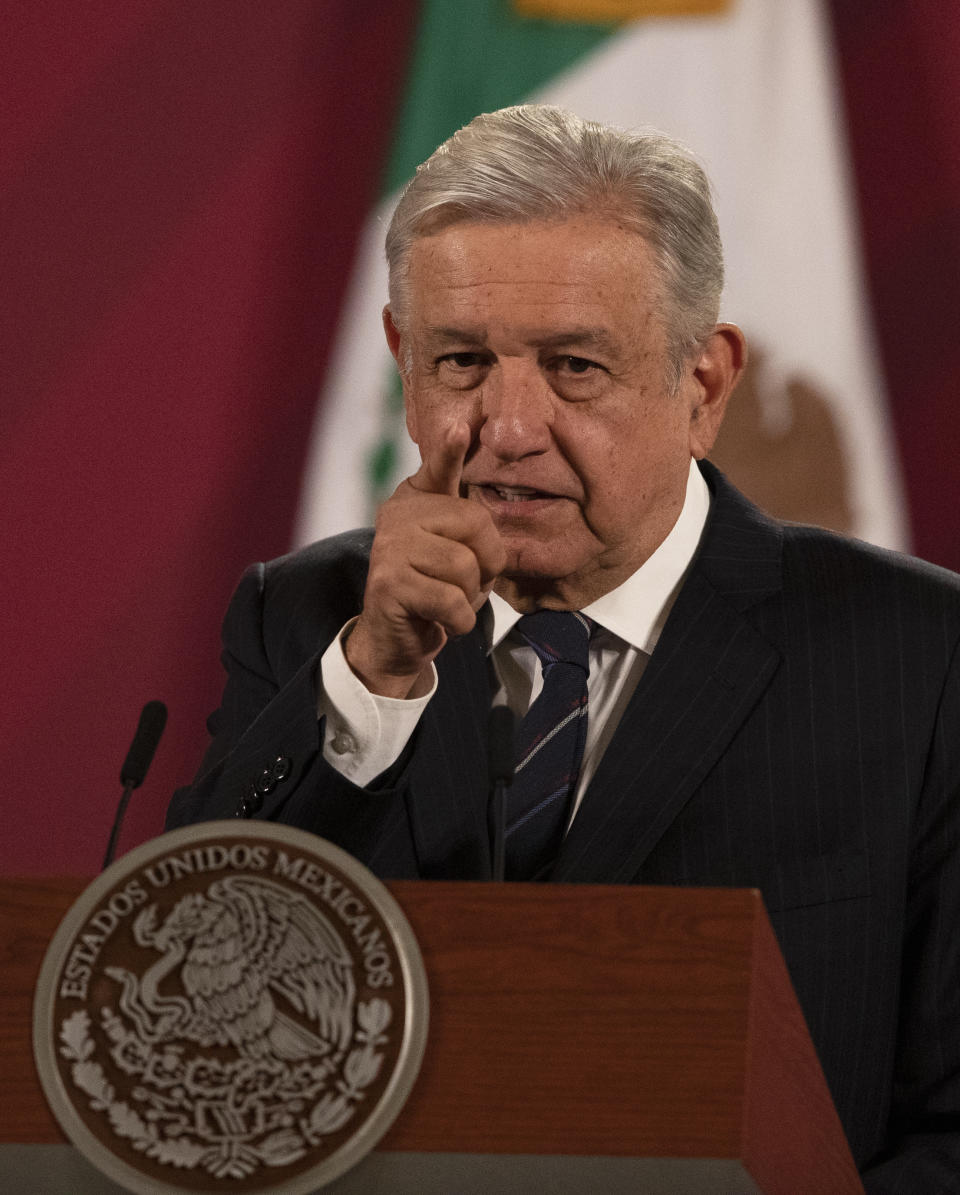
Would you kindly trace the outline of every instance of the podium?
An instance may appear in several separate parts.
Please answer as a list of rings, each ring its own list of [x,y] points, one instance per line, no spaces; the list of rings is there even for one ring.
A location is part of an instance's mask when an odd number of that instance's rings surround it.
[[[420,942],[430,987],[430,1024],[423,1066],[406,1105],[375,1151],[325,1190],[341,1195],[363,1192],[592,1192],[708,1192],[712,1195],[829,1191],[833,1195],[863,1191],[759,894],[756,890],[423,882],[388,883]],[[84,881],[70,879],[0,880],[0,1069],[5,1087],[0,1132],[0,1189],[116,1192],[67,1145],[47,1106],[32,1064],[31,1018],[34,983],[50,937]],[[23,1175],[46,1176],[35,1188],[14,1185]]]

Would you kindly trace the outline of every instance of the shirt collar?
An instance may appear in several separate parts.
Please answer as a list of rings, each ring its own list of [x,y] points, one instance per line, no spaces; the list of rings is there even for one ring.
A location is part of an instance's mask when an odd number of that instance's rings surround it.
[[[710,497],[709,490],[695,460],[691,459],[684,504],[674,526],[652,555],[620,585],[584,608],[583,612],[603,628],[648,654],[653,651],[699,543],[709,513]],[[491,650],[503,640],[520,618],[520,614],[498,595],[491,593],[488,606],[484,613],[484,629]]]

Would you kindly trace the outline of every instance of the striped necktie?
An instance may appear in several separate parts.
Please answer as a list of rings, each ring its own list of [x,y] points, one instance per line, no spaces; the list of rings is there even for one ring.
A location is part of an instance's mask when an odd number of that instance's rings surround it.
[[[544,687],[519,726],[516,771],[508,795],[505,836],[505,872],[507,880],[545,879],[555,861],[565,830],[582,757],[587,727],[587,679],[589,670],[588,647],[593,624],[581,613],[544,610],[520,618],[515,628],[540,659]]]

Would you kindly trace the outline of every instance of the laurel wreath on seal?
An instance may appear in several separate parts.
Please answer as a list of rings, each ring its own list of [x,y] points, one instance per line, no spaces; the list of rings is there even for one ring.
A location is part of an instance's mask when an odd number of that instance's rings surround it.
[[[393,1018],[390,1005],[381,998],[358,1003],[353,1048],[348,1052],[334,1090],[326,1090],[305,1116],[293,1117],[288,1109],[300,1107],[306,1112],[313,1094],[326,1085],[326,1071],[316,1068],[275,1078],[273,1092],[278,1095],[281,1083],[300,1085],[299,1098],[283,1100],[283,1115],[259,1126],[267,1132],[241,1133],[204,1143],[193,1138],[185,1127],[192,1122],[183,1112],[190,1104],[182,1089],[177,1087],[178,1115],[156,1111],[171,1102],[150,1089],[152,1079],[182,1062],[168,1050],[162,1057],[127,1033],[120,1018],[109,1008],[102,1009],[103,1028],[115,1045],[110,1055],[129,1073],[140,1075],[146,1085],[135,1088],[131,1095],[147,1109],[145,1115],[118,1097],[100,1062],[93,1060],[96,1046],[90,1033],[91,1021],[87,1010],[76,1010],[61,1023],[60,1054],[71,1063],[72,1082],[89,1097],[90,1110],[106,1114],[115,1134],[129,1141],[133,1148],[159,1163],[185,1169],[201,1166],[216,1178],[243,1178],[262,1165],[276,1167],[293,1163],[328,1136],[346,1125],[381,1069],[384,1054],[377,1049],[388,1042],[385,1032]],[[199,1064],[224,1071],[223,1064],[211,1059],[199,1059]],[[123,1056],[124,1047],[135,1044],[135,1054]],[[263,1078],[255,1073],[249,1082]]]

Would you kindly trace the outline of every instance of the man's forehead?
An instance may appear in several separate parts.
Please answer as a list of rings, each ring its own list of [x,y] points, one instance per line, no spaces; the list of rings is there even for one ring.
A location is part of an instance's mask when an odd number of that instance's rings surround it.
[[[406,329],[429,352],[493,345],[506,352],[513,345],[540,350],[554,348],[579,355],[626,352],[638,336],[646,338],[662,311],[662,280],[649,241],[606,218],[586,215],[563,221],[530,221],[517,224],[461,222],[414,241],[404,290],[402,316]]]
[[[436,232],[414,238],[409,253],[404,287],[409,301],[418,305],[427,322],[444,323],[444,317],[430,309],[438,306],[447,311],[459,310],[450,320],[460,323],[469,307],[489,302],[498,306],[504,299],[517,305],[604,306],[616,296],[616,301],[643,302],[662,289],[662,273],[656,251],[644,236],[605,217],[584,215],[562,220],[535,220],[513,223],[466,221],[451,224]],[[603,322],[587,313],[581,320],[570,310],[557,323],[588,325]]]
[[[625,251],[637,262],[643,261],[649,266],[655,266],[656,253],[648,237],[639,229],[608,215],[585,213],[571,213],[563,218],[532,218],[513,221],[476,219],[454,220],[436,228],[427,228],[411,239],[408,261],[422,268],[440,259],[446,268],[456,268],[490,258],[500,266],[525,263],[531,255],[539,259],[543,246],[550,247],[546,262],[556,265],[568,256],[585,254],[599,258],[612,251],[622,256]],[[511,247],[508,255],[504,256],[505,247]]]

